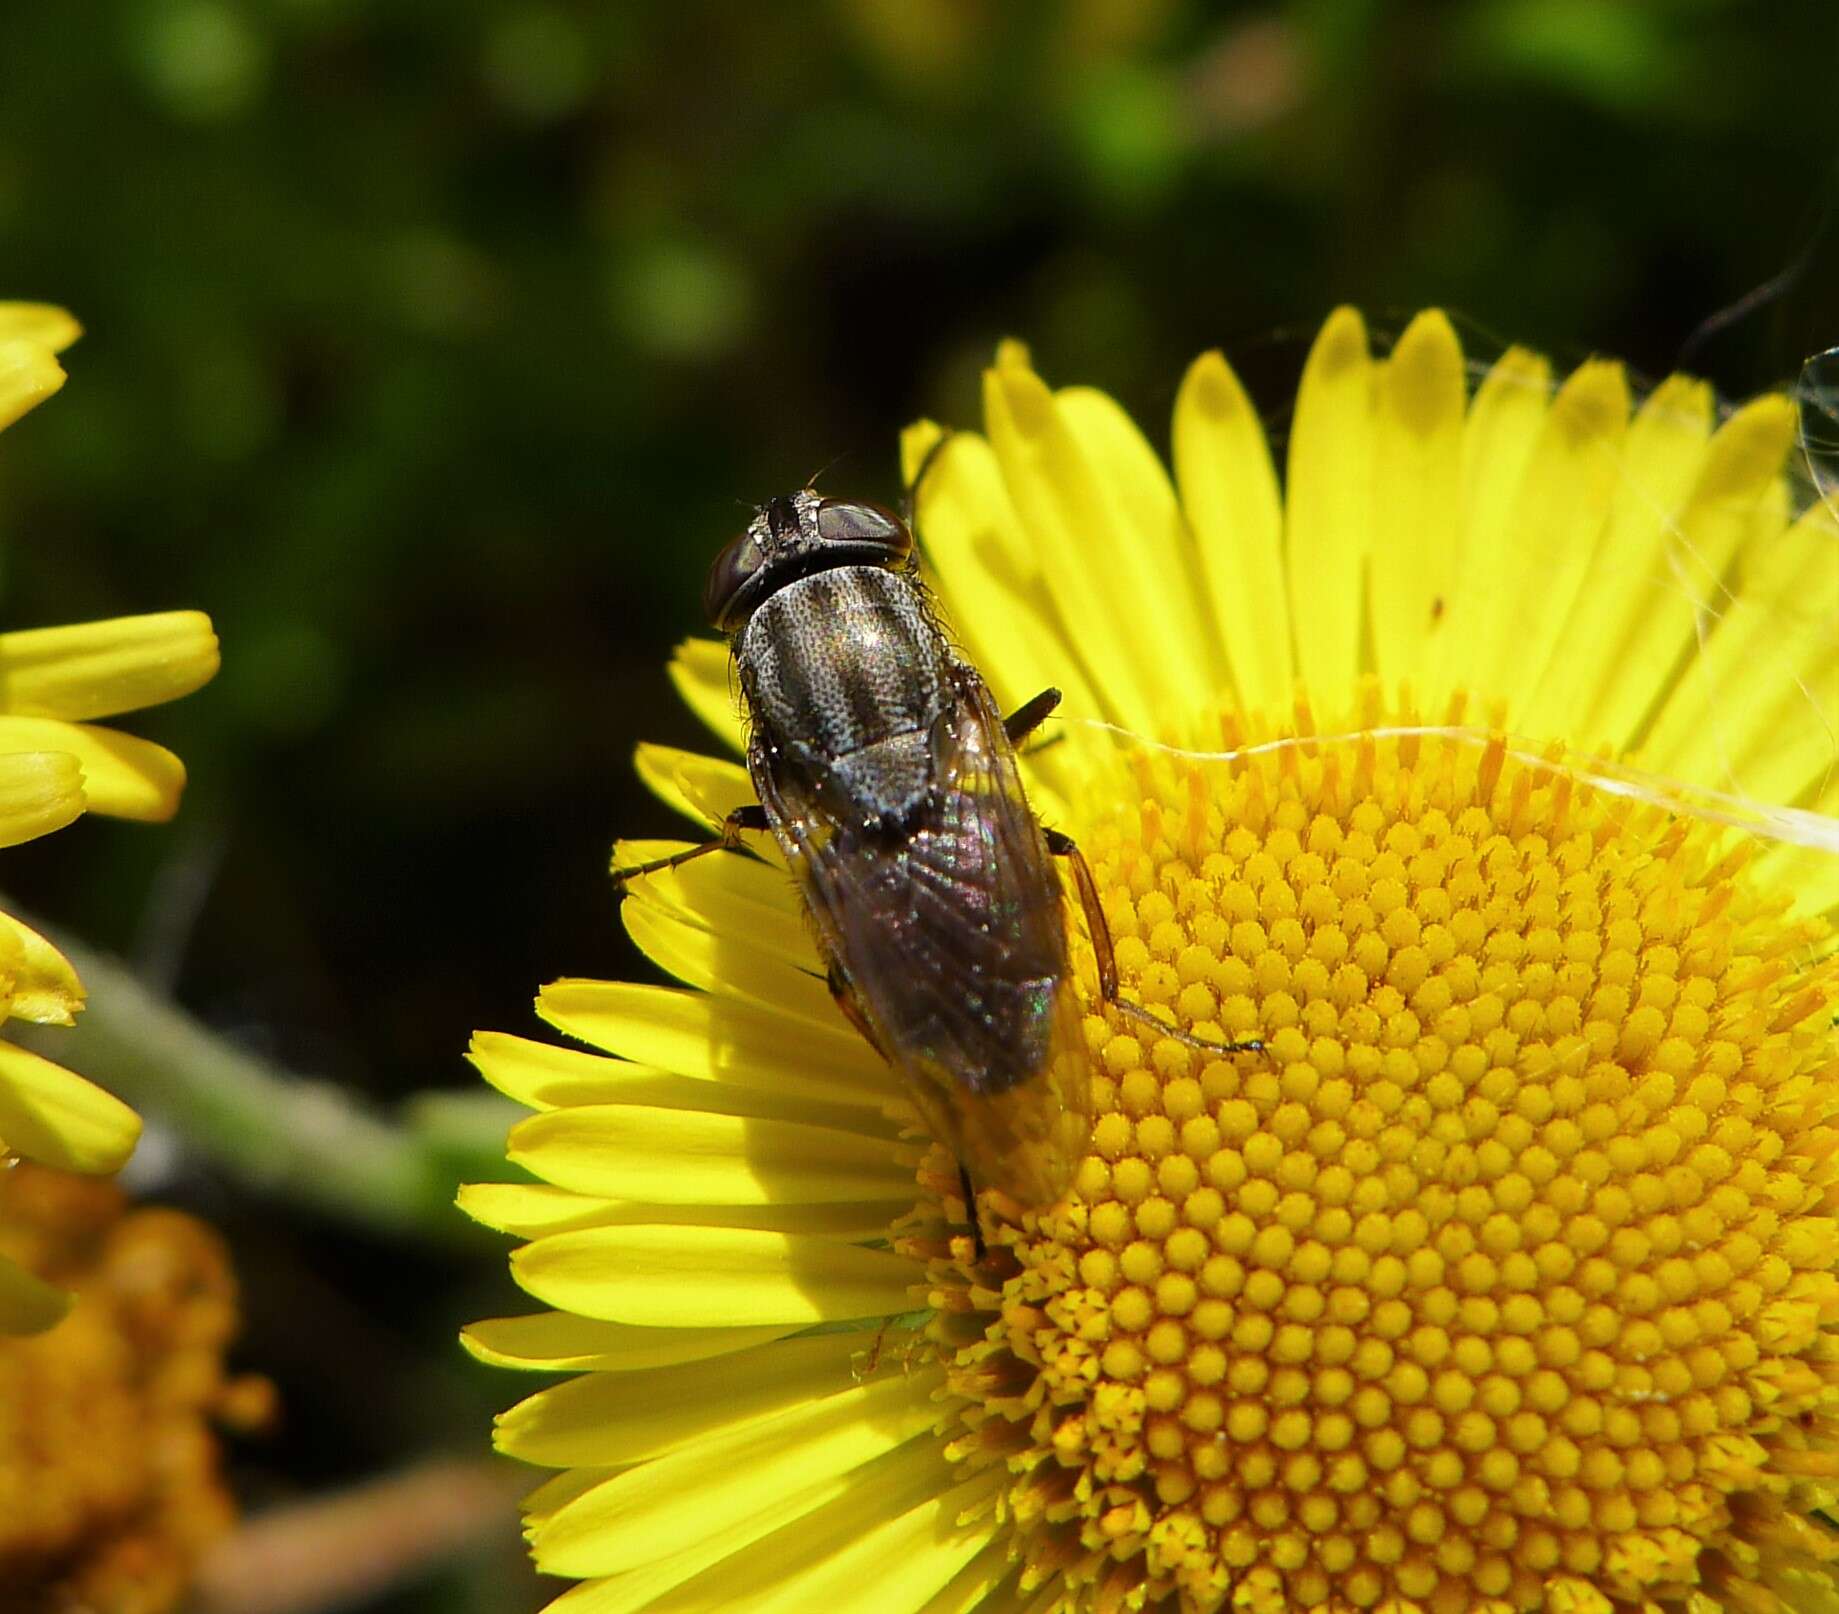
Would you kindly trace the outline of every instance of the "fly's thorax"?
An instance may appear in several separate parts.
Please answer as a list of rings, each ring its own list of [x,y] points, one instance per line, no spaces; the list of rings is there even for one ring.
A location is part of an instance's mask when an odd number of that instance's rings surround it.
[[[861,802],[865,817],[895,817],[927,789],[930,780],[932,735],[951,699],[949,648],[914,584],[898,573],[875,566],[830,569],[791,583],[765,599],[734,639],[734,654],[756,735],[778,754],[798,759],[846,797]]]

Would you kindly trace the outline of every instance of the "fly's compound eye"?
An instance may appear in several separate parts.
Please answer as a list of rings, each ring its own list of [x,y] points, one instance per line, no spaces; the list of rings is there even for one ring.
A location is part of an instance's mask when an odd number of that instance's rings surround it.
[[[740,594],[747,584],[758,574],[764,559],[762,548],[751,533],[744,533],[727,543],[712,563],[705,585],[703,601],[706,618],[715,629],[726,632],[738,625],[735,616]]]
[[[912,548],[912,538],[906,524],[884,507],[865,501],[831,500],[821,505],[817,513],[817,527],[820,538],[828,543],[875,547],[886,552],[887,564],[894,565],[905,560]]]

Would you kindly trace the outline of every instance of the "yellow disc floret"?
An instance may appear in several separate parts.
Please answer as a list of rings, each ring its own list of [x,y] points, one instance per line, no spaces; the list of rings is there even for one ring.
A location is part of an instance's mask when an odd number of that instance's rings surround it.
[[[1131,805],[1083,829],[1128,991],[1201,1039],[1264,1038],[1267,1054],[1214,1055],[1095,1007],[1089,1018],[1098,1118],[1072,1196],[1051,1214],[989,1228],[989,1257],[942,1230],[956,1167],[935,1149],[906,1247],[930,1258],[932,1338],[951,1364],[956,1459],[1000,1471],[1026,1581],[1077,1609],[1534,1611],[1785,1610],[1782,1575],[1838,1555],[1812,1512],[1839,1496],[1839,1244],[1832,1010],[1839,978],[1823,936],[1746,881],[1747,848],[1725,832],[1458,737],[1411,736],[1289,746],[1215,763],[1144,750],[1118,771]]]

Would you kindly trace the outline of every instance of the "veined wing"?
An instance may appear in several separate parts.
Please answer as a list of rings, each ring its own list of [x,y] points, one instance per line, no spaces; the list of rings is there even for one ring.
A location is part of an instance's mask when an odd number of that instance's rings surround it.
[[[965,1162],[978,1186],[999,1188],[1027,1207],[1060,1198],[1085,1150],[1090,1128],[1089,1061],[1068,962],[1064,901],[1059,875],[1023,792],[1015,758],[987,689],[966,669],[932,743],[934,787],[918,816],[895,832],[841,822],[824,803],[835,796],[796,765],[764,766],[756,780],[831,958],[838,964],[860,1011],[934,1132]]]

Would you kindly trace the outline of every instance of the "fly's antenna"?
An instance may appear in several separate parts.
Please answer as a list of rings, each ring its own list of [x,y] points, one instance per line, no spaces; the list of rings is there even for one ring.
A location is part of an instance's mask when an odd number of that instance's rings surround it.
[[[849,457],[849,451],[843,451],[834,456],[817,471],[808,478],[804,485],[809,488],[816,489],[820,481],[845,460]]]

